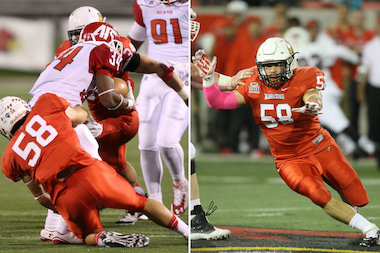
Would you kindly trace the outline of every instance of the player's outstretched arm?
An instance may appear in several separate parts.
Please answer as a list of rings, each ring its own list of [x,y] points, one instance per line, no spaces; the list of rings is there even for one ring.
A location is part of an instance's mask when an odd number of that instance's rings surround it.
[[[41,205],[56,212],[57,212],[52,202],[49,194],[42,189],[44,188],[29,175],[24,175],[23,177],[23,181],[25,184],[27,186],[34,196],[34,197],[39,203]]]
[[[244,98],[239,92],[235,91],[230,91],[222,92],[216,84],[215,79],[215,71],[217,59],[214,55],[211,63],[208,57],[204,50],[198,50],[193,58],[193,63],[194,63],[203,79],[203,91],[209,107],[216,109],[236,109],[238,106],[246,103]]]
[[[187,101],[189,97],[189,94],[185,86],[179,77],[173,72],[175,68],[169,67],[162,63],[140,54],[140,62],[138,67],[133,71],[139,73],[144,73],[148,74],[155,73],[170,87],[176,91],[181,98],[185,101]]]

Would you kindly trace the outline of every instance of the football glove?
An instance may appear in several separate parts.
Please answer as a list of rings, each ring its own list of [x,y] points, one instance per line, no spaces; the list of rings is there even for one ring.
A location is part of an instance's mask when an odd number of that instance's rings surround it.
[[[90,131],[95,138],[101,135],[101,134],[103,130],[103,125],[98,123],[92,117],[88,117],[86,121],[84,123]]]
[[[183,63],[169,60],[168,62],[174,67],[174,73],[182,80],[187,80],[189,76],[189,64],[187,63]],[[188,84],[188,82],[187,81],[183,83],[187,86]]]
[[[320,111],[322,108],[320,103],[316,101],[309,101],[305,103],[305,105],[299,108],[293,108],[292,110],[293,112],[297,112],[306,114],[314,116],[321,113],[320,112]]]
[[[207,79],[212,78],[214,74],[215,71],[217,59],[215,55],[210,63],[210,61],[208,56],[203,49],[199,49],[192,58],[194,64],[197,68],[201,77]]]

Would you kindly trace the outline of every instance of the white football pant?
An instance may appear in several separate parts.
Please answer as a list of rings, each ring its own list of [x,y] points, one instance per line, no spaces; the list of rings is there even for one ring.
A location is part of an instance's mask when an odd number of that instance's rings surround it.
[[[139,114],[140,123],[138,133],[139,139],[140,161],[145,183],[149,197],[162,203],[161,183],[163,172],[163,168],[160,154],[168,168],[173,180],[173,184],[178,184],[185,181],[184,158],[184,151],[179,143],[188,123],[189,109],[184,102],[175,91],[170,88],[159,78],[155,75],[144,75],[141,84],[139,94],[136,101],[136,107]]]

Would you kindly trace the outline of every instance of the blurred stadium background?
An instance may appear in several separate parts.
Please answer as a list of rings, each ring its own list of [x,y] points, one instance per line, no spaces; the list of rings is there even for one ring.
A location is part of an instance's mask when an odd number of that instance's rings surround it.
[[[67,39],[67,22],[69,14],[78,7],[87,5],[97,8],[118,31],[122,36],[126,36],[133,22],[132,0],[113,0],[109,1],[95,0],[0,0],[0,97],[11,95],[18,96],[26,100],[30,99],[28,92],[45,66],[52,60],[56,49],[62,41]],[[47,211],[36,203],[27,188],[21,183],[13,183],[0,173],[0,245],[0,252],[62,252],[87,252],[109,250],[95,247],[90,248],[82,246],[58,245],[40,242],[39,237],[40,231],[43,227]],[[142,252],[188,252],[187,242],[176,233],[160,227],[149,221],[141,221],[132,226],[115,226],[114,222],[123,216],[124,211],[106,209],[101,212],[101,218],[104,226],[108,229],[124,233],[131,233],[135,232],[147,234],[151,239],[150,247],[138,250]],[[139,181],[143,183],[140,166],[137,136],[127,145],[127,160],[133,164],[137,170]],[[170,175],[165,167],[163,182],[163,200],[165,205],[169,207],[172,200],[172,184]],[[136,96],[138,91],[141,75],[131,74],[136,84]],[[8,142],[5,138],[0,138],[0,154],[2,154]],[[186,131],[181,142],[186,155],[188,139]],[[147,54],[146,46],[144,44],[139,52]],[[187,212],[183,218],[187,223]]]
[[[209,109],[201,90],[192,89],[192,98],[191,139],[197,148],[196,167],[201,201],[205,210],[212,200],[219,209],[208,218],[212,224],[232,229],[232,240],[219,242],[192,242],[193,252],[222,251],[268,252],[294,252],[285,248],[273,248],[267,251],[253,247],[273,245],[268,238],[260,242],[252,240],[265,234],[250,232],[250,228],[266,228],[357,232],[349,227],[333,220],[307,199],[291,191],[277,174],[265,137],[258,130],[255,140],[249,138],[251,125],[247,121],[253,121],[248,108],[229,111]],[[339,17],[346,16],[346,27],[350,27],[358,20],[354,18],[355,12],[361,11],[363,15],[361,30],[373,34],[379,23],[380,1],[308,0],[306,1],[250,0],[242,1],[238,4],[223,0],[193,0],[192,7],[197,14],[197,20],[201,26],[199,35],[192,45],[192,55],[198,48],[203,48],[211,56],[216,55],[218,59],[216,71],[232,76],[239,70],[255,65],[255,52],[265,37],[280,36],[290,27],[296,25],[306,28],[312,20],[317,21],[321,30],[326,31],[336,25],[337,30],[345,28],[339,25]],[[372,221],[380,225],[380,199],[378,192],[380,185],[380,172],[372,155],[359,158],[349,153],[348,158],[361,178],[371,200],[370,204],[359,211]],[[342,107],[349,118],[349,84],[351,80],[351,66],[347,63],[348,77],[340,83],[343,96]],[[365,102],[360,107],[358,126],[360,135],[366,136],[368,132],[368,121]],[[321,246],[321,252],[330,252],[328,248],[342,249],[360,249],[336,238],[337,244]],[[358,35],[354,50],[359,56],[365,41]],[[313,242],[302,244],[301,236],[292,246],[313,248]],[[245,33],[252,37],[243,41],[238,39]],[[294,248],[294,251],[311,252],[319,249],[306,249],[302,250]],[[346,13],[340,8],[343,4],[347,5]],[[337,43],[345,43],[337,39]],[[243,239],[251,238],[251,242]]]

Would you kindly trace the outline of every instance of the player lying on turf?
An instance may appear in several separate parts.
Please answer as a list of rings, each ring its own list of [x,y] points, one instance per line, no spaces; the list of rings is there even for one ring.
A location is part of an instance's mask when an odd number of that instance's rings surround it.
[[[360,207],[367,205],[369,201],[367,194],[357,174],[343,155],[334,140],[326,130],[321,127],[317,116],[322,107],[321,92],[325,87],[324,74],[318,69],[314,67],[304,67],[294,68],[294,53],[291,45],[282,38],[274,37],[266,40],[260,47],[257,54],[255,72],[251,77],[244,80],[245,85],[239,86],[235,91],[221,92],[214,82],[214,72],[216,64],[216,57],[210,62],[204,51],[200,50],[193,56],[193,61],[203,75],[203,91],[209,106],[218,109],[235,109],[240,105],[247,104],[251,105],[255,119],[268,140],[272,153],[275,158],[276,169],[281,177],[292,190],[307,197],[333,218],[361,231],[366,237],[360,242],[360,246],[369,247],[380,243],[380,232],[378,227],[356,212],[353,206]],[[340,194],[349,204],[334,198],[328,190],[324,183],[328,184]]]
[[[81,148],[78,137],[72,125],[83,123],[89,116],[86,110],[79,106],[71,107],[68,101],[52,93],[45,93],[38,98],[31,110],[25,101],[16,97],[6,97],[0,100],[0,132],[11,141],[10,142],[1,159],[1,167],[4,174],[10,179],[16,182],[22,179],[28,185],[36,199],[44,206],[58,211],[66,221],[71,231],[81,240],[87,244],[110,247],[143,247],[149,245],[149,238],[142,234],[135,234],[125,235],[115,232],[105,231],[100,220],[98,208],[100,206],[111,208],[124,209],[142,212],[159,225],[167,227],[176,231],[187,238],[188,234],[188,226],[160,203],[149,199],[135,192],[132,186],[111,167],[106,163],[91,156]],[[47,192],[45,193],[38,190],[34,190],[40,183]],[[83,124],[76,127],[86,128]]]

